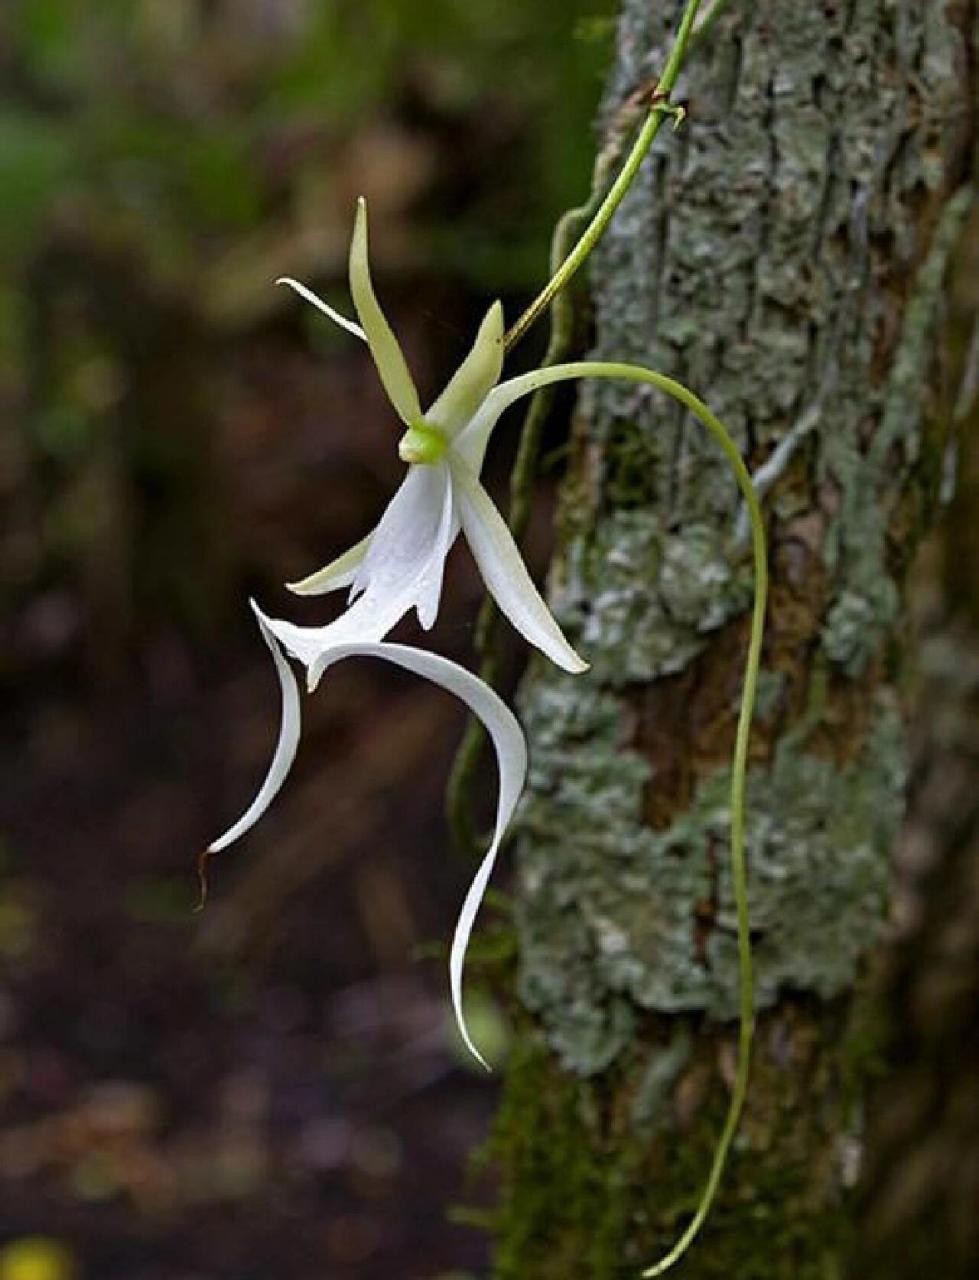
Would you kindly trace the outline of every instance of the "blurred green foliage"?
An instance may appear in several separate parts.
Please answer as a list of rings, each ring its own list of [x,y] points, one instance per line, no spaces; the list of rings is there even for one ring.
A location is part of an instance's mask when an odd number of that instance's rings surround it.
[[[15,266],[57,220],[95,225],[103,238],[138,242],[151,269],[170,279],[191,270],[222,241],[277,219],[288,219],[308,169],[325,182],[342,146],[373,120],[400,115],[438,129],[484,117],[490,133],[509,120],[514,140],[512,169],[485,174],[460,220],[442,221],[433,207],[427,222],[456,268],[480,270],[492,258],[512,282],[521,280],[529,243],[539,249],[546,223],[583,191],[593,150],[590,126],[611,31],[612,0],[395,0],[69,0],[9,0],[0,19],[8,95],[0,110],[0,266]],[[518,258],[518,270],[506,266],[507,249]]]

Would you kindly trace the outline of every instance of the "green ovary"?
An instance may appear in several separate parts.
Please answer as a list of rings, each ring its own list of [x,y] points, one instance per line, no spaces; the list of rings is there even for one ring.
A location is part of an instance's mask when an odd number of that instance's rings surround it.
[[[444,455],[447,445],[446,437],[439,429],[428,424],[422,418],[410,425],[399,442],[399,455],[403,461],[415,465],[433,465],[441,460]]]

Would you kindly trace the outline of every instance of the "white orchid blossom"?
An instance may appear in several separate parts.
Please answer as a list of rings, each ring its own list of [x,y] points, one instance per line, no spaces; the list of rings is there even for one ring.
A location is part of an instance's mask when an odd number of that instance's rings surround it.
[[[503,613],[523,636],[565,670],[578,673],[588,666],[569,645],[534,584],[507,526],[478,479],[490,432],[502,408],[484,428],[503,361],[503,312],[498,302],[489,307],[472,348],[441,394],[424,414],[404,355],[376,299],[369,272],[366,204],[359,201],[349,259],[349,282],[359,325],[339,314],[296,280],[282,280],[343,327],[363,338],[369,347],[390,402],[407,428],[399,444],[400,457],[409,464],[408,473],[373,532],[332,563],[289,587],[300,595],[316,595],[349,586],[354,603],[342,625],[380,627],[382,635],[413,607],[426,630],[433,624],[438,610],[445,559],[461,528],[488,588]],[[333,645],[336,623],[324,628],[291,629],[277,634],[296,656],[309,663],[319,645]]]
[[[513,714],[486,684],[453,662],[422,650],[385,642],[386,635],[413,608],[427,630],[437,616],[446,557],[460,531],[464,532],[485,581],[500,608],[524,637],[568,672],[581,672],[587,666],[569,645],[534,584],[505,523],[478,479],[491,430],[507,405],[527,390],[525,378],[497,385],[503,360],[503,314],[499,302],[490,308],[464,361],[425,415],[401,349],[377,301],[369,274],[366,205],[359,201],[350,253],[349,280],[359,324],[342,316],[301,283],[286,277],[282,280],[345,329],[367,342],[390,401],[407,428],[398,447],[409,472],[371,534],[324,568],[289,587],[300,595],[316,595],[349,586],[348,608],[331,623],[316,628],[267,617],[253,604],[263,638],[271,650],[281,689],[282,711],[279,738],[266,778],[246,812],[208,848],[207,855],[223,851],[254,825],[273,801],[291,769],[301,735],[299,689],[283,650],[306,666],[308,690],[313,691],[327,668],[347,656],[376,656],[424,676],[458,696],[484,724],[495,746],[500,777],[494,837],[463,902],[450,953],[450,984],[454,1011],[464,1043],[484,1066],[467,1029],[462,1008],[462,970],[468,940],[502,840],[525,780],[527,757],[524,736]]]

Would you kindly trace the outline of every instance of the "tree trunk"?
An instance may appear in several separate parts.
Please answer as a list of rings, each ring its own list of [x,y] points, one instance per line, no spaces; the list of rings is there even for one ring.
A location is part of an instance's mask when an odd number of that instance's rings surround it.
[[[946,265],[967,209],[971,140],[971,11],[939,0],[769,0],[729,6],[678,87],[690,120],[659,142],[593,260],[598,358],[641,362],[686,381],[722,417],[769,493],[772,596],[749,784],[748,851],[759,1021],[748,1108],[716,1208],[683,1276],[818,1279],[838,1274],[860,1151],[861,1082],[871,1054],[854,996],[887,909],[890,855],[904,804],[906,745],[898,685],[904,572],[934,508],[945,444],[934,397],[937,323]],[[518,851],[519,1033],[492,1144],[502,1172],[495,1275],[502,1280],[603,1280],[655,1260],[688,1221],[702,1187],[733,1079],[737,966],[727,842],[729,766],[747,637],[752,574],[734,480],[711,440],[673,404],[633,385],[598,383],[583,391],[562,498],[551,597],[592,671],[576,678],[536,662],[521,694],[533,762]],[[662,65],[681,0],[625,0],[605,118]]]

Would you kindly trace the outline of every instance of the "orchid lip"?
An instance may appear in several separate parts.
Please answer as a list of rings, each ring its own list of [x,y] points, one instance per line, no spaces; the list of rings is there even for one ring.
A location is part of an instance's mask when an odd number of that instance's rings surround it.
[[[422,418],[411,424],[402,437],[398,447],[399,455],[403,462],[415,465],[433,465],[441,461],[447,447],[447,440],[445,435],[440,429],[429,424]]]

